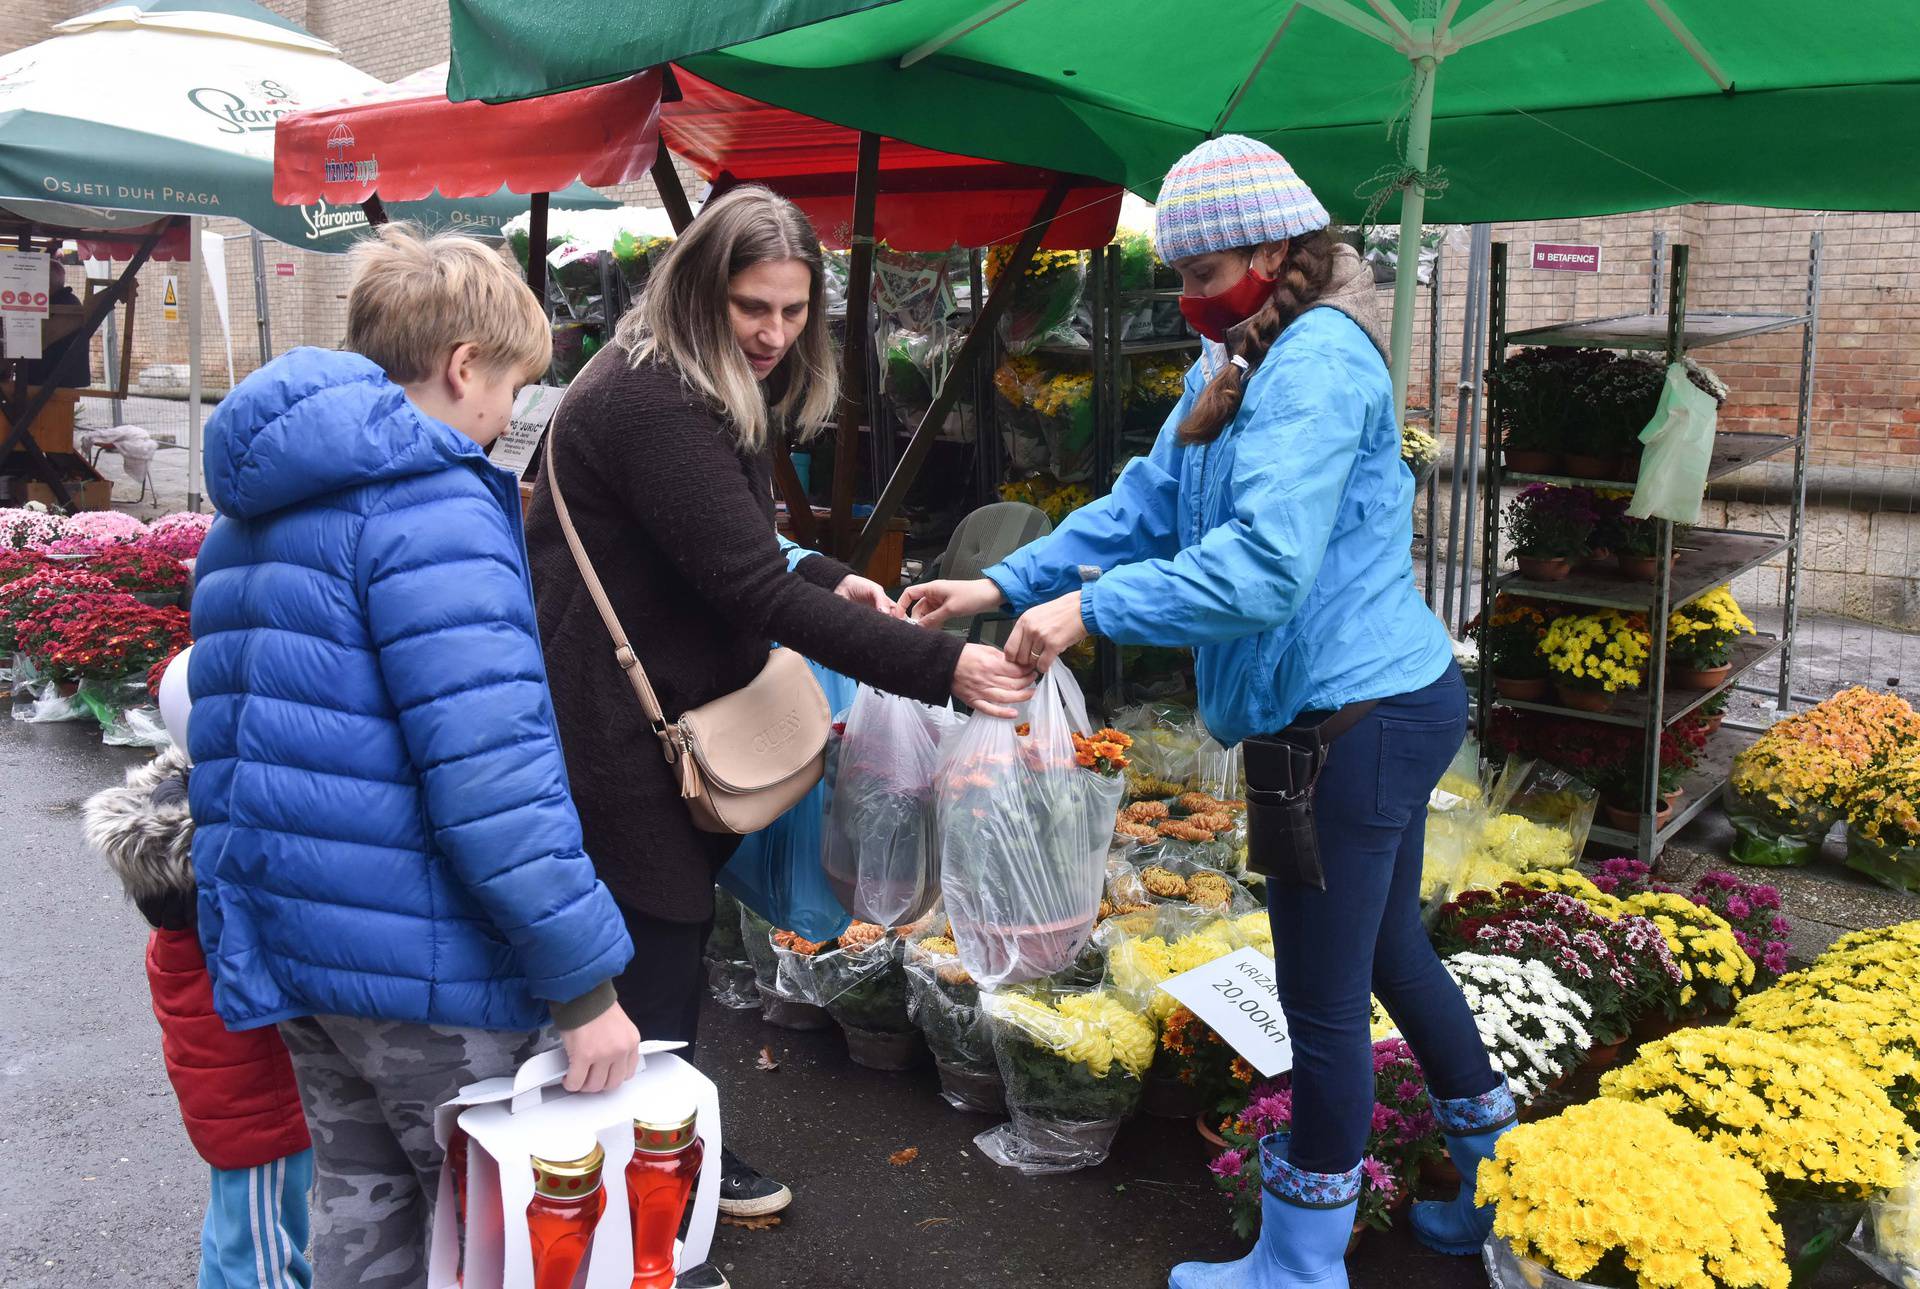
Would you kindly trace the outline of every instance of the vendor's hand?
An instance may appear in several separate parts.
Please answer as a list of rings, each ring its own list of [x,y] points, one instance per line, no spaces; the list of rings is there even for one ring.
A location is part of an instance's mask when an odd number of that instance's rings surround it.
[[[903,610],[922,625],[937,628],[956,618],[968,618],[1000,608],[1004,600],[1000,587],[989,578],[968,580],[938,580],[909,587],[903,592],[900,603]]]
[[[640,1034],[622,1008],[617,1003],[589,1022],[574,1029],[559,1031],[570,1064],[563,1084],[568,1092],[599,1092],[618,1087],[633,1076],[638,1067]]]
[[[849,574],[835,588],[833,594],[857,604],[865,605],[891,617],[904,618],[906,612],[884,590],[880,585],[858,574]]]
[[[1074,592],[1031,609],[1020,618],[1005,646],[1005,655],[1010,663],[1044,673],[1060,655],[1086,638],[1087,632],[1081,614],[1081,592]]]
[[[1030,701],[1034,692],[1034,676],[1031,670],[1013,665],[1000,651],[986,645],[967,644],[954,673],[952,695],[978,713],[1002,719],[1012,719],[1017,715],[1013,705]]]

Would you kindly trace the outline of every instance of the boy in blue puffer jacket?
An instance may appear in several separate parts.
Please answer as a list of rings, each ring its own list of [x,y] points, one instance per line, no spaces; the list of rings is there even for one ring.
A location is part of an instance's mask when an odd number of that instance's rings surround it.
[[[190,666],[193,846],[201,934],[219,1015],[235,1031],[278,1023],[291,1057],[315,1147],[314,1283],[413,1289],[426,1283],[426,1231],[440,1163],[431,1112],[470,1081],[509,1073],[558,1034],[569,1055],[568,1089],[598,1091],[632,1075],[639,1042],[609,983],[633,955],[620,913],[584,854],[549,701],[513,477],[489,464],[483,449],[506,429],[516,389],[550,363],[549,324],[506,260],[474,240],[389,226],[354,250],[346,352],[295,349],[235,388],[208,424],[206,486],[220,513],[198,558]]]

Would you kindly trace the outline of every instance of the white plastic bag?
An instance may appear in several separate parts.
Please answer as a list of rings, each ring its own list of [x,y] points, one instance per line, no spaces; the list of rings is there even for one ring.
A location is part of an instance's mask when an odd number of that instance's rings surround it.
[[[831,804],[826,825],[822,863],[833,893],[856,919],[888,927],[910,924],[925,915],[939,895],[940,852],[935,842],[932,802],[941,738],[962,720],[951,712],[862,686],[849,709],[837,752]]]
[[[1693,383],[1684,364],[1676,362],[1667,367],[1665,385],[1652,421],[1638,436],[1645,448],[1633,499],[1627,513],[1634,518],[1659,518],[1686,524],[1698,523],[1716,433],[1717,399]]]
[[[1103,988],[1039,988],[981,995],[1003,1081],[1010,1122],[976,1136],[975,1145],[992,1161],[1028,1176],[1061,1173],[1097,1166],[1106,1159],[1122,1123],[1137,1111],[1156,1041],[1152,1024]]]
[[[977,716],[947,745],[938,775],[937,817],[944,897],[964,967],[984,988],[1037,979],[1070,966],[1092,932],[1104,883],[1106,854],[1126,781],[1082,769],[1076,764],[1072,733],[1090,731],[1078,685],[1064,666],[1055,665],[1042,679],[1035,697],[1014,722]]]
[[[1867,1213],[1846,1246],[1879,1276],[1902,1289],[1920,1289],[1920,1160],[1910,1163],[1905,1181],[1869,1203]]]

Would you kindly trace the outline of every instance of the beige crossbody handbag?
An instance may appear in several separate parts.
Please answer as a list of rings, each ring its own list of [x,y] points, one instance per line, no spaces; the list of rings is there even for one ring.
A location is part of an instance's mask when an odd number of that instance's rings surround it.
[[[668,721],[605,593],[571,521],[557,479],[553,441],[560,411],[556,408],[545,440],[544,466],[558,521],[584,582],[613,642],[615,660],[627,678],[663,749],[667,762],[678,769],[682,792],[697,828],[712,833],[746,835],[766,828],[806,795],[822,777],[831,713],[825,695],[804,658],[790,649],[774,648],[760,674],[745,687],[684,713],[676,723]]]

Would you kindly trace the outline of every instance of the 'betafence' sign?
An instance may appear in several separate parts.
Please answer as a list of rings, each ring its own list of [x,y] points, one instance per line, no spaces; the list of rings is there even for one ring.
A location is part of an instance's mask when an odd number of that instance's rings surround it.
[[[1249,946],[1166,981],[1161,987],[1198,1016],[1266,1078],[1291,1069],[1293,1048],[1277,998],[1273,959]]]
[[[1533,243],[1532,268],[1538,270],[1590,273],[1599,273],[1601,264],[1601,247],[1597,245],[1581,245]]]

